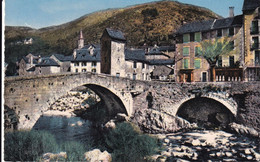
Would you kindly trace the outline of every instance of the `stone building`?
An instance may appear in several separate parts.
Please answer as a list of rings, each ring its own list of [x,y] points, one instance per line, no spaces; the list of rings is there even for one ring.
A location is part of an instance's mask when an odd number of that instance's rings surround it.
[[[39,63],[35,65],[35,68],[34,75],[51,74],[61,73],[60,66],[55,60],[49,57],[44,57],[38,62]]]
[[[179,58],[176,64],[176,73],[178,82],[205,82],[210,80],[214,80],[219,81],[233,81],[242,79],[242,68],[239,68],[241,64],[242,60],[242,35],[243,31],[242,26],[242,15],[234,16],[233,12],[233,8],[230,8],[230,17],[222,19],[218,19],[202,21],[194,22],[186,24],[179,28],[176,33],[176,57]],[[200,42],[204,40],[223,39],[227,36],[230,42],[233,46],[233,50],[228,54],[224,56],[220,56],[217,65],[216,71],[216,75],[212,79],[210,78],[209,65],[207,61],[203,57],[198,55],[198,50],[200,47]]]
[[[259,40],[260,32],[260,0],[245,0],[244,2],[242,12],[243,10],[243,17],[244,37],[244,52],[245,50],[244,57],[244,61],[245,77],[245,81],[247,81],[260,80],[260,44]]]
[[[71,70],[71,64],[72,56],[65,56],[61,54],[53,54],[50,58],[52,59],[60,65],[60,70],[61,74],[63,72],[70,72]]]
[[[90,44],[79,49],[75,49],[71,58],[70,66],[71,70],[71,72],[86,72],[101,73],[100,58],[100,49],[99,45]]]
[[[103,33],[100,41],[101,43],[101,73],[109,74],[115,76],[126,77],[125,70],[125,48],[126,40],[122,32],[121,31],[108,28],[106,28]]]
[[[27,55],[22,58],[18,63],[18,68],[19,66],[18,72],[19,76],[32,75],[34,75],[35,65],[39,62],[41,58],[40,56],[36,56],[30,53],[30,54]]]

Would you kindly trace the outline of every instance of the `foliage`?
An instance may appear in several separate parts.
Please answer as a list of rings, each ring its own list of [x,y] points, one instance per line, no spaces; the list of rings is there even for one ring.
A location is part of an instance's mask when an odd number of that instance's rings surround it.
[[[143,161],[144,157],[150,155],[154,153],[159,149],[159,145],[157,140],[147,135],[141,134],[139,130],[129,123],[123,122],[125,123],[121,123],[117,124],[116,128],[110,131],[106,137],[105,140],[106,146],[107,144],[108,149],[111,149],[113,158],[111,158],[115,161],[120,161],[124,162],[131,161]]]
[[[66,161],[83,161],[84,159],[84,154],[86,151],[88,149],[84,147],[86,146],[81,143],[73,141],[68,141],[70,142],[65,142],[63,145],[62,143],[61,150],[67,153],[67,157]]]
[[[171,34],[179,27],[183,20],[189,22],[196,20],[204,20],[208,19],[219,18],[219,16],[206,9],[184,4],[168,1],[159,1],[161,2],[156,2],[139,5],[121,9],[113,9],[92,13],[75,20],[62,25],[39,29],[40,30],[22,27],[6,27],[5,34],[6,47],[5,56],[8,63],[17,61],[23,56],[28,54],[28,52],[32,52],[34,54],[43,54],[41,55],[51,54],[51,52],[60,53],[66,55],[72,55],[73,49],[77,47],[77,41],[80,29],[82,28],[86,44],[91,43],[99,43],[102,34],[105,28],[109,27],[119,29],[123,31],[127,38],[127,44],[131,46],[141,46],[145,43],[148,45],[152,45],[155,43],[159,45],[164,44],[172,44],[171,40],[168,39]],[[22,41],[23,39],[30,37],[37,37],[42,41],[33,50],[34,44],[26,46],[10,46],[10,43],[17,41]],[[146,21],[146,23],[142,22]]]
[[[58,146],[54,137],[52,134],[42,131],[14,131],[16,132],[11,132],[5,133],[4,148],[4,159],[8,161],[34,161],[38,159],[38,157],[47,152],[56,152],[58,148]]]
[[[208,62],[211,66],[215,66],[215,65],[217,61],[219,56],[221,55],[225,55],[229,53],[232,49],[232,46],[230,42],[227,38],[225,38],[222,40],[217,39],[213,40],[207,40],[203,41],[200,43],[201,47],[198,51],[198,53],[199,55],[204,57]]]

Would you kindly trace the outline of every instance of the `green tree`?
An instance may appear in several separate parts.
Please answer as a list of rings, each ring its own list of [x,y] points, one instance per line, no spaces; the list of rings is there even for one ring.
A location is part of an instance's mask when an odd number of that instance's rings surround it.
[[[220,56],[227,55],[233,48],[233,46],[228,39],[229,38],[223,38],[225,39],[220,40],[222,39],[206,40],[201,42],[200,44],[201,48],[198,49],[198,54],[199,56],[203,56],[206,59],[210,66],[210,79],[211,81],[215,81],[215,71],[216,63],[219,57]]]

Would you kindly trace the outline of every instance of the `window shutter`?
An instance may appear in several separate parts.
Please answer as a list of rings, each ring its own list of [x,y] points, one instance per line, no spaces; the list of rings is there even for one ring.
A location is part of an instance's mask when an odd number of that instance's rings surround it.
[[[188,63],[189,63],[188,59],[184,59],[183,62],[184,60],[183,64],[184,62],[184,69],[188,69],[189,68]]]
[[[183,42],[185,43],[189,42],[189,34],[184,34],[183,37]]]
[[[200,42],[201,40],[201,34],[199,33],[195,33],[195,40],[196,42]]]
[[[183,56],[189,56],[189,47],[183,47]]]
[[[195,69],[199,69],[200,68],[201,60],[199,59],[195,59],[194,63]]]

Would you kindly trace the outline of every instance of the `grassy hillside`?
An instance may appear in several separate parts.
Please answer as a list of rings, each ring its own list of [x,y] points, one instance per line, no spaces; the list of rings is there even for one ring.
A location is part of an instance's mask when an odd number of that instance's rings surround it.
[[[158,45],[167,44],[172,44],[172,40],[171,38],[172,34],[177,28],[181,26],[182,22],[188,22],[208,19],[219,18],[219,16],[207,9],[195,6],[172,1],[161,1],[159,2],[147,3],[120,9],[113,9],[97,12],[83,16],[75,20],[62,25],[43,28],[38,30],[26,27],[6,27],[5,33],[6,47],[7,49],[5,53],[7,62],[18,60],[29,52],[36,53],[43,55],[49,55],[53,52],[70,55],[75,47],[77,47],[77,41],[80,29],[82,29],[86,44],[89,43],[99,43],[102,32],[108,27],[122,30],[125,34],[128,46],[141,46],[145,43],[149,45],[158,44]],[[34,44],[26,47],[26,50],[22,50],[22,52],[13,51],[14,46],[9,44],[18,40],[22,40],[29,37],[33,37],[37,39],[37,48]],[[42,45],[47,49],[43,49],[40,45]],[[20,46],[16,48],[22,48]]]

